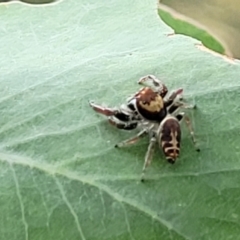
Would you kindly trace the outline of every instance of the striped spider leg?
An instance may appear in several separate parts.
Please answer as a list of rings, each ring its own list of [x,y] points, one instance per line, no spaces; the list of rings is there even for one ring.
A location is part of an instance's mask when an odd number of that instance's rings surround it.
[[[119,108],[112,108],[104,107],[100,105],[98,105],[92,102],[89,102],[90,106],[94,109],[93,110],[99,113],[108,117],[108,120],[110,124],[118,128],[118,129],[131,130],[135,129],[138,125],[138,120],[139,122],[140,118],[136,112],[134,111],[127,105],[122,104]]]

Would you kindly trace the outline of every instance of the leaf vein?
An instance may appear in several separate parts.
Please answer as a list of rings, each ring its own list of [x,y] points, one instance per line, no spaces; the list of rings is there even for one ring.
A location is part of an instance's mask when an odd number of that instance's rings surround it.
[[[83,233],[78,217],[76,213],[71,204],[66,196],[66,195],[62,186],[59,181],[55,176],[54,178],[56,183],[62,196],[63,200],[69,209],[69,210],[73,217],[75,221],[77,228],[78,231],[81,237],[81,239],[86,240],[86,239]]]
[[[108,194],[110,196],[117,201],[121,203],[122,202],[142,212],[150,217],[154,219],[164,226],[170,231],[170,230],[174,231],[186,239],[189,238],[183,234],[173,227],[170,222],[167,221],[162,218],[154,211],[147,207],[142,205],[137,202],[122,196],[105,185],[95,181],[90,177],[83,177],[73,172],[61,170],[55,166],[41,162],[37,162],[32,160],[31,158],[14,155],[2,153],[0,153],[0,161],[4,162],[8,162],[10,164],[15,164],[28,167],[37,169],[46,173],[53,176],[57,174],[66,178],[84,183],[97,188]],[[79,222],[77,216],[67,198],[60,184],[60,190],[64,200],[71,211],[74,217],[76,222]]]
[[[16,191],[20,206],[22,217],[22,221],[24,226],[25,232],[25,238],[26,240],[30,239],[28,237],[28,224],[25,217],[25,210],[24,205],[22,199],[21,193],[20,191],[18,179],[12,163],[9,163],[11,171],[12,171],[13,177],[15,183]]]

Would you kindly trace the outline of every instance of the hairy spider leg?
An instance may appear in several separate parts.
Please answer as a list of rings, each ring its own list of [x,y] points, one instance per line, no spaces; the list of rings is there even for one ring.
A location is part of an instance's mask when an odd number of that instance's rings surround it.
[[[167,111],[168,109],[168,113],[173,115],[175,113],[180,109],[196,109],[196,105],[189,105],[185,103],[182,101],[176,101],[178,102],[174,102],[168,106]]]
[[[133,120],[137,120],[138,119],[134,119],[132,112],[133,111],[126,106],[122,105],[119,109],[115,108],[101,107],[103,106],[95,104],[91,102],[89,103],[93,110],[99,113],[108,117],[114,117],[120,121],[121,122],[129,122],[127,121],[131,122],[126,124],[124,123],[119,123],[119,128],[122,129],[126,129],[121,125],[130,125],[130,128],[127,130],[134,129],[136,124],[129,121]],[[115,121],[112,119],[110,119],[109,122],[117,127],[117,124],[114,124]]]
[[[106,116],[110,116],[115,115],[118,111],[117,109],[113,108],[103,107],[100,105],[98,105],[92,102],[89,102],[89,104],[93,109],[95,111]]]
[[[176,116],[176,117],[180,123],[184,118],[184,120],[189,131],[191,136],[191,139],[193,143],[196,150],[197,151],[199,152],[200,150],[201,149],[197,147],[197,140],[196,140],[194,131],[190,118],[187,116],[186,116],[184,112],[180,112],[182,113],[178,113]]]
[[[197,146],[197,141],[195,137],[195,135],[192,124],[189,117],[187,116],[186,115],[184,119],[186,124],[186,125],[190,133],[192,141],[196,150],[196,151],[200,152],[200,148],[198,147]]]
[[[130,138],[119,143],[115,145],[116,148],[125,147],[129,145],[134,144],[137,142],[143,137],[147,134],[147,130],[145,129],[141,131],[136,135]]]
[[[128,130],[132,130],[136,128],[137,128],[138,124],[138,121],[128,121],[130,122],[119,121],[119,119],[114,116],[112,116],[108,118],[109,123],[114,126],[118,128],[119,129]]]
[[[145,176],[146,168],[150,165],[152,158],[155,146],[157,140],[156,137],[152,137],[150,140],[150,141],[145,157],[145,159],[142,171],[141,180],[143,183],[145,179]]]
[[[178,89],[173,91],[169,97],[168,96],[166,100],[164,100],[164,102],[165,106],[168,107],[172,105],[177,97],[183,93],[183,89],[181,88]],[[179,102],[178,100],[177,102]]]

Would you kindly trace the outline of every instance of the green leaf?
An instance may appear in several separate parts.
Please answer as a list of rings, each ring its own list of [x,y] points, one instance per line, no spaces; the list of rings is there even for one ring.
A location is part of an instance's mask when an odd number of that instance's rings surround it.
[[[224,54],[232,58],[240,58],[239,38],[240,34],[239,30],[240,18],[236,17],[240,15],[240,4],[238,0],[232,0],[228,1],[220,0],[204,0],[200,1],[190,0],[184,0],[180,1],[176,0],[159,0],[159,14],[163,21],[165,22],[174,29],[175,33],[187,35],[199,40],[208,48],[219,53]]]
[[[204,46],[208,47],[208,48],[213,50],[218,53],[222,54],[226,54],[225,51],[224,47],[212,36],[206,31],[197,27],[192,24],[187,22],[173,17],[169,12],[159,9],[158,13],[162,20],[172,28],[174,29],[174,33],[177,34],[183,34],[187,36],[190,36],[202,42]]]
[[[0,0],[0,3],[6,3],[13,2],[17,2],[29,4],[47,4],[55,2],[57,0]]]
[[[238,239],[239,233],[240,156],[239,143],[240,139],[239,104],[239,64],[232,65],[214,56],[195,48],[193,39],[180,36],[169,38],[165,35],[171,30],[158,19],[155,1],[103,1],[82,1],[73,0],[42,7],[14,4],[0,6],[1,16],[1,54],[0,107],[1,111],[0,126],[0,213],[0,235],[3,240],[77,239],[96,240],[195,239]],[[174,166],[167,163],[160,151],[156,149],[152,164],[147,169],[146,177],[148,181],[141,183],[140,178],[144,157],[148,144],[147,138],[134,146],[122,149],[115,149],[113,145],[137,133],[117,130],[107,123],[106,119],[92,111],[88,104],[88,100],[111,106],[117,106],[125,101],[127,97],[138,90],[137,80],[145,74],[154,74],[164,81],[169,89],[184,88],[185,97],[190,102],[197,103],[198,109],[190,114],[201,149],[200,153],[195,152],[188,133],[184,125],[181,157]]]

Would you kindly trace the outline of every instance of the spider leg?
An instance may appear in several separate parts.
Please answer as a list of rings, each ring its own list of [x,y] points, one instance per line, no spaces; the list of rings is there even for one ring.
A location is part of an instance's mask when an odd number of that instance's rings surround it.
[[[187,116],[182,112],[180,114],[179,112],[176,116],[176,117],[180,123],[184,118],[184,120],[189,131],[191,136],[192,141],[197,152],[198,151],[199,153],[200,149],[197,146],[197,141],[195,137],[195,135],[191,121],[189,117]]]
[[[136,121],[129,121],[127,122],[119,121],[119,119],[114,116],[112,116],[108,118],[109,123],[114,126],[118,128],[119,129],[128,130],[132,130],[136,128],[138,124],[138,122]]]
[[[93,110],[103,115],[110,117],[114,117],[120,121],[126,122],[130,122],[132,120],[136,120],[134,114],[131,109],[130,109],[126,106],[125,105],[121,105],[119,109],[115,108],[101,107],[103,106],[95,104],[91,102],[89,103]],[[121,123],[119,127],[120,129],[121,127]],[[111,119],[110,122],[111,123],[112,123]],[[113,125],[115,125],[114,123]]]
[[[186,124],[186,125],[190,133],[192,140],[193,143],[196,149],[196,151],[198,151],[199,153],[200,149],[196,146],[197,143],[194,132],[192,125],[192,124],[189,117],[187,116],[186,115],[184,119]]]
[[[197,105],[195,104],[189,105],[184,103],[181,107],[187,109],[196,109],[197,107]]]
[[[181,98],[178,96],[181,95],[183,91],[183,89],[181,88],[178,89],[173,91],[170,95],[164,102],[166,107],[168,107],[172,105],[177,97]]]
[[[170,100],[175,100],[176,97],[183,93],[183,88],[179,88],[179,89],[174,90],[169,97]]]
[[[185,103],[181,101],[176,101],[178,102],[175,102],[171,105],[169,106],[168,111],[170,114],[174,114],[176,112],[181,108],[186,109],[195,109],[196,107],[196,105],[190,105]]]
[[[145,178],[145,176],[146,168],[150,165],[152,158],[152,156],[153,154],[156,141],[157,141],[155,137],[152,137],[150,140],[150,141],[145,157],[145,159],[142,171],[141,181],[144,182]]]
[[[120,147],[124,147],[129,145],[134,144],[148,133],[147,132],[145,129],[141,131],[136,135],[130,138],[115,145],[115,147],[120,148]]]
[[[101,105],[98,105],[92,102],[89,102],[89,104],[93,109],[95,111],[106,116],[112,116],[119,112],[120,111],[115,108],[102,107]]]
[[[196,104],[189,104],[183,101],[182,102],[182,98],[181,100],[175,102],[174,105],[176,103],[180,108],[189,109],[196,109],[197,108]]]

